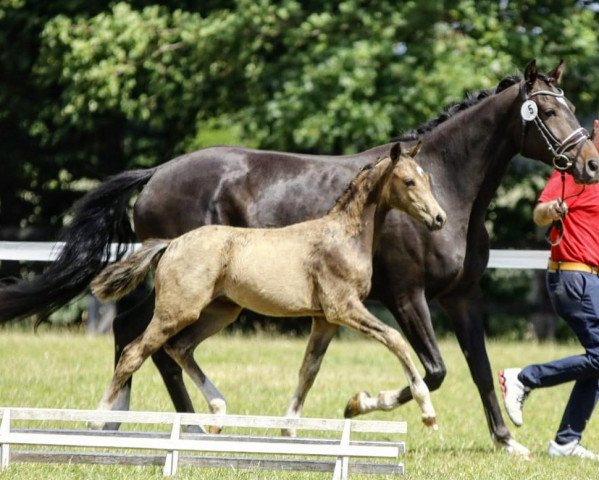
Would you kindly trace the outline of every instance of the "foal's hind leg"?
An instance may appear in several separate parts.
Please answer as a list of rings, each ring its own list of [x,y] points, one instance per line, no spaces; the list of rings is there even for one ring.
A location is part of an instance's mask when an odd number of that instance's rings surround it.
[[[186,372],[200,390],[207,402],[212,413],[226,414],[226,403],[223,396],[204,373],[193,357],[193,353],[198,344],[207,338],[217,333],[237,319],[241,309],[238,305],[228,301],[219,300],[211,303],[202,313],[198,321],[181,331],[166,344],[164,348],[168,353]],[[211,433],[219,433],[223,428],[219,426],[214,426],[210,428]]]
[[[407,344],[398,331],[386,325],[367,310],[358,297],[343,302],[341,307],[326,299],[320,299],[327,318],[331,322],[345,325],[355,330],[366,334],[377,340],[387,347],[399,360],[406,376],[413,396],[422,411],[421,416],[423,423],[436,429],[436,414],[430,398],[430,394],[411,357]],[[378,399],[363,398],[363,401],[374,401],[376,407],[381,407]],[[367,404],[361,406],[364,411],[375,410]]]
[[[191,308],[184,309],[172,303],[168,305],[158,306],[150,323],[142,335],[125,347],[115,369],[112,380],[98,407],[99,410],[112,410],[118,394],[132,374],[139,369],[145,360],[165,344],[167,340],[197,319],[201,310],[210,301],[209,294],[205,294],[190,306]],[[94,423],[91,428],[102,428],[102,424]],[[176,299],[185,302],[184,299]]]
[[[287,417],[295,418],[300,417],[303,405],[306,397],[311,387],[320,368],[322,360],[331,341],[338,329],[338,325],[329,323],[324,317],[313,317],[311,332],[299,373],[299,381],[286,414]],[[295,429],[284,429],[281,434],[295,437],[296,433]]]
[[[154,307],[154,294],[144,286],[140,286],[131,293],[117,302],[117,315],[113,322],[114,345],[115,351],[114,363],[115,369],[124,348],[142,334],[152,318]],[[113,406],[113,410],[121,410],[128,411],[130,407],[130,399],[132,384],[132,376],[121,389]],[[117,421],[104,424],[103,428],[107,430],[117,430],[120,425]],[[178,370],[181,377],[180,367],[167,355],[159,350],[155,355],[161,355],[167,358]],[[165,378],[164,368],[160,373]]]
[[[113,325],[115,356],[114,364],[115,368],[125,347],[136,338],[141,335],[152,319],[154,309],[155,297],[154,290],[150,290],[144,286],[140,286],[133,292],[117,302],[118,314],[114,320]],[[163,349],[159,349],[152,356],[152,360],[158,369],[177,412],[194,413],[194,408],[182,378],[182,369]],[[130,407],[130,398],[132,386],[132,377],[130,377],[119,393],[113,405],[113,410],[129,411]],[[102,427],[106,430],[118,430],[120,423],[116,422],[109,422]],[[196,426],[185,426],[186,431],[195,432],[202,432]]]

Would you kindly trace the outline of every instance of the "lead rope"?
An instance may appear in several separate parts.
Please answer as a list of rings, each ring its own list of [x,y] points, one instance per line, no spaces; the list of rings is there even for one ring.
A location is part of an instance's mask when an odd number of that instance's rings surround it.
[[[567,212],[563,208],[559,219],[553,221],[545,233],[545,238],[548,243],[553,247],[558,245],[561,241],[563,237],[564,233],[564,220]],[[560,174],[562,183],[561,197],[557,199],[558,204],[561,208],[565,200],[565,171],[560,170]],[[554,228],[557,232],[557,238],[554,240],[551,239],[551,235]]]
[[[561,218],[552,222],[552,223],[545,233],[545,238],[548,243],[553,247],[558,245],[561,241],[563,237],[564,233],[564,220],[568,211],[562,209]],[[557,199],[558,205],[562,207],[566,199],[572,198],[581,195],[584,191],[587,185],[583,185],[581,190],[577,193],[565,197],[565,171],[560,171],[562,186],[561,197]],[[551,240],[551,234],[554,227],[558,234],[556,240]]]

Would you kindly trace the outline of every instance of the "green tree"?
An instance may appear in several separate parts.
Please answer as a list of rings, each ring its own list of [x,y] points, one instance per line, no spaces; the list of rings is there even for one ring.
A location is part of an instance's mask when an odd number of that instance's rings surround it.
[[[595,11],[591,2],[456,0],[451,1],[277,0],[142,1],[114,2],[0,0],[0,163],[0,237],[51,238],[62,223],[61,213],[81,194],[106,175],[134,167],[153,165],[213,141],[287,150],[338,154],[354,152],[378,144],[437,115],[445,104],[460,100],[469,91],[494,86],[501,77],[518,71],[533,57],[547,70],[563,57],[567,66],[564,88],[587,127],[595,114],[599,91],[594,75],[599,65]],[[538,235],[530,221],[530,208],[547,172],[531,162],[514,162],[501,194],[491,206],[488,223],[495,247],[538,245]]]

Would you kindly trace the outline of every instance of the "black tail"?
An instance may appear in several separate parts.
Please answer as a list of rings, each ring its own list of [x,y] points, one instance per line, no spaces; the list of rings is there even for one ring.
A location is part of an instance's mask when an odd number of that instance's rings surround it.
[[[30,280],[19,280],[14,283],[4,283],[0,288],[0,324],[13,319],[20,319],[37,314],[43,318],[58,309],[84,290],[95,276],[109,263],[111,242],[118,243],[117,256],[120,260],[126,250],[126,244],[133,241],[135,237],[127,214],[129,199],[137,188],[146,184],[154,173],[155,169],[127,171],[112,177],[87,194],[73,206],[74,219],[61,236],[65,245],[59,257],[41,274]]]

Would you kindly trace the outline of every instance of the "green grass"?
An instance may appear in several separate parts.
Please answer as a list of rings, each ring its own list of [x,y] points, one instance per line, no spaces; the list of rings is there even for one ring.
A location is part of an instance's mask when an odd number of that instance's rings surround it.
[[[534,392],[526,402],[525,424],[521,429],[511,428],[515,438],[533,451],[532,461],[514,459],[493,449],[478,394],[468,372],[464,358],[455,340],[441,341],[441,348],[449,372],[441,389],[433,393],[440,428],[439,432],[429,432],[420,424],[418,408],[412,403],[393,412],[372,414],[364,418],[386,420],[406,420],[408,424],[407,444],[408,452],[404,457],[407,479],[538,479],[597,478],[597,464],[586,461],[549,459],[545,454],[547,443],[553,436],[570,389],[568,385]],[[0,406],[68,408],[94,409],[110,378],[112,369],[112,337],[89,337],[68,333],[42,333],[38,335],[3,329],[0,333]],[[238,414],[283,415],[293,391],[305,344],[303,339],[227,336],[221,335],[207,341],[196,352],[197,360],[228,400],[228,412]],[[347,400],[356,390],[365,389],[372,393],[406,384],[397,362],[384,348],[372,341],[359,339],[342,339],[333,342],[304,408],[304,417],[341,418]],[[156,467],[132,467],[14,464],[0,475],[0,479],[137,479],[162,478],[161,469]],[[575,345],[489,342],[488,347],[494,373],[501,368],[542,361],[581,352]],[[170,401],[152,364],[148,361],[135,377],[131,408],[138,410],[172,411]],[[227,470],[207,471],[183,467],[176,478],[209,478],[244,479],[267,478],[329,478],[324,474],[278,473]],[[583,443],[589,448],[599,452],[599,429],[594,417],[589,423]],[[191,388],[197,411],[206,412],[205,403],[197,391]]]

